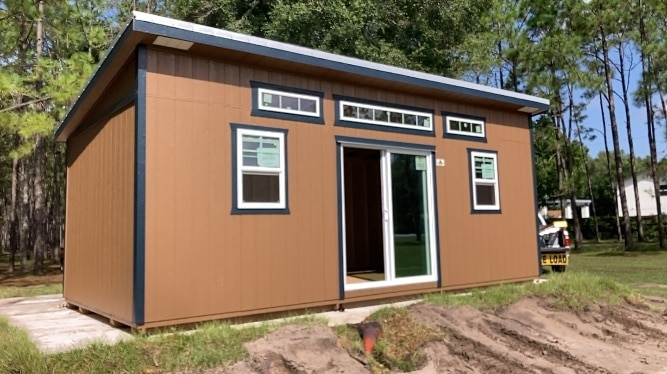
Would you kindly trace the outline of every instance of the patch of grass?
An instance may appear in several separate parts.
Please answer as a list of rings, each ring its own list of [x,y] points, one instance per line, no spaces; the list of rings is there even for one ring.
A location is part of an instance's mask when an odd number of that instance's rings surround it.
[[[426,301],[439,305],[470,305],[481,309],[492,310],[511,304],[529,296],[549,296],[553,297],[555,307],[566,308],[577,310],[582,310],[594,302],[603,302],[611,304],[617,304],[636,296],[630,288],[610,278],[584,272],[571,272],[567,273],[550,275],[549,281],[541,284],[526,283],[514,284],[506,284],[471,290],[469,293],[461,295],[451,294],[432,294],[426,296]]]
[[[659,250],[656,243],[641,243],[637,246],[641,249],[630,251],[622,251],[622,245],[617,243],[589,244],[584,246],[583,250],[572,254],[567,272],[578,273],[584,272],[594,275],[604,276],[631,287],[634,291],[644,295],[664,295],[663,291],[653,294],[655,287],[645,287],[649,285],[667,285],[667,272],[665,272],[665,264],[667,264],[667,251]]]
[[[364,322],[374,321],[380,323],[383,329],[383,337],[377,341],[371,355],[366,357],[374,373],[386,373],[398,371],[407,372],[419,369],[426,363],[427,358],[421,347],[431,341],[441,339],[441,334],[426,326],[415,322],[407,309],[390,307],[380,309],[369,316]],[[334,328],[342,347],[355,356],[364,356],[363,343],[356,329],[345,326],[339,326]]]
[[[35,286],[21,287],[12,287],[0,286],[0,299],[5,298],[38,296],[43,295],[58,294],[62,293],[62,283],[57,283],[55,284],[51,284]]]
[[[592,302],[601,302],[613,305],[617,305],[627,300],[637,298],[637,295],[626,285],[622,284],[611,278],[604,276],[583,272],[570,272],[562,274],[554,274],[549,277],[549,281],[538,285],[530,284],[531,292],[539,295],[554,296],[554,307],[567,308],[577,310],[585,310]]]
[[[62,284],[63,276],[59,268],[59,264],[54,264],[49,260],[45,260],[44,265],[44,274],[35,276],[32,272],[34,261],[28,261],[26,265],[26,272],[21,272],[18,268],[18,260],[16,263],[16,270],[12,273],[8,272],[8,255],[0,255],[0,298],[23,297],[62,293]]]
[[[187,334],[181,332],[159,335],[138,335],[134,339],[113,345],[95,343],[85,348],[51,355],[40,352],[23,331],[8,324],[6,320],[0,320],[0,373],[28,373],[32,374],[51,373],[98,373],[107,372],[130,373],[161,372],[186,369],[201,369],[233,364],[247,357],[247,352],[242,344],[256,339],[273,330],[276,326],[266,324],[244,328],[234,328],[227,324],[217,322],[204,324],[195,332]],[[312,319],[303,323],[313,323]]]
[[[428,294],[425,298],[427,302],[439,305],[456,306],[467,305],[486,310],[494,309],[517,302],[524,297],[530,294],[532,284],[503,284],[499,285],[469,290],[469,292],[457,294],[453,293],[433,294]]]
[[[0,317],[0,356],[0,373],[14,374],[33,373],[38,373],[45,372],[41,366],[42,354],[30,340],[27,334],[22,330],[9,324],[6,319]]]

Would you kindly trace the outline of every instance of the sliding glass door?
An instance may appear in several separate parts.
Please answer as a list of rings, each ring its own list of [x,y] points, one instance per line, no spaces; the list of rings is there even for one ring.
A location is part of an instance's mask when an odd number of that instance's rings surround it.
[[[345,289],[351,290],[432,281],[437,280],[434,261],[435,255],[433,201],[433,182],[432,153],[423,151],[406,149],[396,149],[358,145],[341,145],[342,149],[341,156],[342,171],[341,180],[344,199],[344,224]]]
[[[394,277],[399,278],[430,275],[430,242],[428,194],[427,185],[427,157],[422,155],[390,153],[391,169],[391,192],[392,212],[391,237],[393,249]]]

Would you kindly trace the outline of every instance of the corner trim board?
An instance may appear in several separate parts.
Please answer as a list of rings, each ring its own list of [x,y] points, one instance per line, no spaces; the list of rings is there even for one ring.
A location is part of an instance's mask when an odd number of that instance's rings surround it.
[[[542,268],[541,261],[540,244],[539,233],[539,229],[540,223],[537,217],[537,213],[539,208],[537,186],[537,176],[536,172],[535,151],[535,136],[534,132],[535,130],[531,115],[527,116],[529,130],[531,147],[530,147],[533,178],[534,204],[535,218],[536,236],[536,248],[538,269],[537,276],[540,277]]]
[[[135,113],[135,167],[134,206],[134,256],[133,279],[133,321],[135,325],[140,326],[145,322],[145,218],[146,190],[146,108],[147,104],[146,93],[147,50],[145,45],[138,45],[137,52],[136,104]]]

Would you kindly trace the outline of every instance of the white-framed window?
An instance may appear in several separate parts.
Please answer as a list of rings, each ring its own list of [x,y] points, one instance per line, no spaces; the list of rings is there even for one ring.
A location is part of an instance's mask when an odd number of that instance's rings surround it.
[[[418,130],[429,131],[433,131],[433,117],[432,113],[409,110],[385,106],[381,106],[344,100],[338,101],[339,109],[339,115],[341,120],[375,125],[387,126]]]
[[[449,134],[477,137],[484,138],[485,136],[485,121],[481,120],[462,117],[451,116],[447,116],[445,121],[446,125],[446,132]]]
[[[321,98],[317,96],[288,92],[260,87],[256,89],[257,95],[258,110],[301,115],[313,117],[320,117]]]
[[[474,151],[470,151],[471,165],[471,191],[472,195],[473,211],[500,211],[497,157],[497,153],[493,152]]]
[[[238,210],[249,209],[286,209],[286,156],[285,131],[256,130],[248,128],[236,128],[236,135],[236,192],[236,203]]]

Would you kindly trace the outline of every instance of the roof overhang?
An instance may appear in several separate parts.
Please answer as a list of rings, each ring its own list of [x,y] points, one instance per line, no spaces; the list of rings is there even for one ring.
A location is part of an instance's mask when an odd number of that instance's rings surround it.
[[[69,136],[79,125],[98,97],[111,82],[139,44],[154,44],[187,51],[194,45],[200,45],[253,55],[264,58],[293,62],[315,68],[324,69],[378,80],[387,81],[429,91],[437,91],[463,98],[472,98],[507,106],[530,115],[541,114],[549,109],[549,100],[529,95],[435,75],[339,55],[294,45],[251,36],[135,11],[132,19],[113,43],[56,131],[56,141],[66,141]]]

